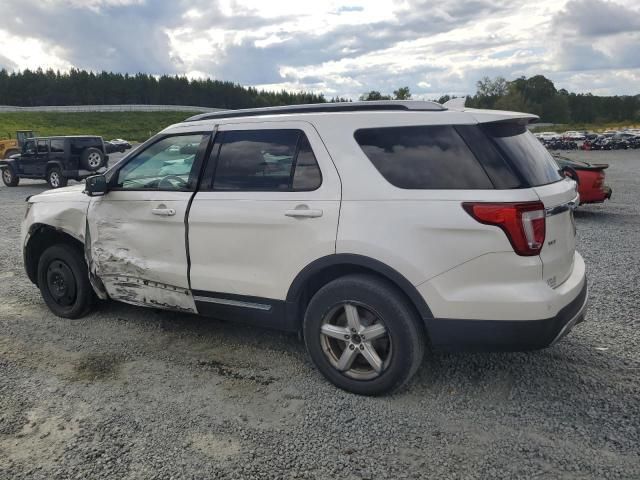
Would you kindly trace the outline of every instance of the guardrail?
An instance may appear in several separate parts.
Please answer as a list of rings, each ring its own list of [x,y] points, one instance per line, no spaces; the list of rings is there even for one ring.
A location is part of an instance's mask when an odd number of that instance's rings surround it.
[[[8,106],[0,105],[0,112],[124,112],[131,111],[146,112],[169,111],[204,112],[218,111],[225,109],[194,106],[174,105],[151,105],[129,104],[123,105],[79,105],[57,106],[38,106],[30,107]]]

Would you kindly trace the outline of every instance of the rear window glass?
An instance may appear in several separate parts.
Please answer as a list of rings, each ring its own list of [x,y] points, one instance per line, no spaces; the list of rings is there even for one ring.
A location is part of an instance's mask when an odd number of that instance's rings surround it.
[[[407,189],[492,189],[493,185],[483,169],[464,141],[452,126],[411,126],[368,129],[357,130],[354,137],[363,151],[383,177],[396,187]]]
[[[495,143],[509,161],[518,171],[525,181],[531,186],[539,186],[553,183],[562,179],[557,166],[551,155],[538,139],[524,126],[510,123],[502,124],[484,124],[482,128],[485,132]]]
[[[64,139],[51,139],[50,146],[50,151],[53,153],[64,153]]]

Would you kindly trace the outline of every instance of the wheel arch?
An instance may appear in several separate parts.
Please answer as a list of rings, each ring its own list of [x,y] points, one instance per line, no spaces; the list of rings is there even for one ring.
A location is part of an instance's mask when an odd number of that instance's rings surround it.
[[[55,167],[59,168],[61,172],[64,170],[61,162],[56,160],[51,160],[47,162],[45,169],[45,176],[48,174],[51,169]]]
[[[343,276],[355,273],[368,273],[384,279],[393,284],[407,299],[421,320],[426,332],[428,322],[433,316],[429,307],[414,285],[395,269],[375,259],[360,254],[335,254],[319,258],[308,265],[295,277],[288,291],[286,299],[286,315],[290,322],[300,327],[306,306],[317,291],[329,282]]]
[[[14,159],[0,159],[0,169],[7,168],[9,168],[16,172],[15,161]]]
[[[26,239],[23,252],[25,270],[29,279],[32,283],[37,284],[37,274],[38,262],[42,254],[48,247],[58,243],[62,243],[70,245],[76,248],[83,254],[84,248],[83,240],[63,229],[40,223],[35,223],[29,228],[29,232]]]

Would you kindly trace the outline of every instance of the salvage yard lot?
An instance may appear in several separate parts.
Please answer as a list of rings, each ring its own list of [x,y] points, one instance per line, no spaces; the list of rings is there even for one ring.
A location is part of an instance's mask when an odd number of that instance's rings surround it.
[[[576,327],[566,339],[550,349],[527,353],[428,353],[420,371],[405,391],[383,398],[358,397],[335,389],[311,366],[301,342],[293,336],[202,318],[107,302],[84,320],[64,320],[51,315],[23,272],[18,238],[26,197],[44,190],[44,182],[27,182],[16,188],[0,187],[0,215],[2,219],[0,276],[0,478],[347,478],[640,478],[640,188],[640,154],[637,150],[606,152],[569,152],[568,157],[612,164],[606,172],[614,197],[606,204],[581,207],[576,214],[579,247],[588,267],[590,301],[587,322]]]

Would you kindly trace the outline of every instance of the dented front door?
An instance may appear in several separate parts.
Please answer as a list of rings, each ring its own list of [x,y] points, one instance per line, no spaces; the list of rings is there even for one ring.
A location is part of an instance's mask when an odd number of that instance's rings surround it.
[[[90,248],[87,253],[92,276],[99,278],[111,298],[132,304],[195,312],[195,305],[189,287],[187,271],[187,257],[185,237],[185,215],[196,183],[199,166],[200,148],[206,149],[209,135],[191,134],[165,138],[144,149],[121,166],[111,182],[112,187],[106,195],[92,198],[88,212],[88,221]]]

